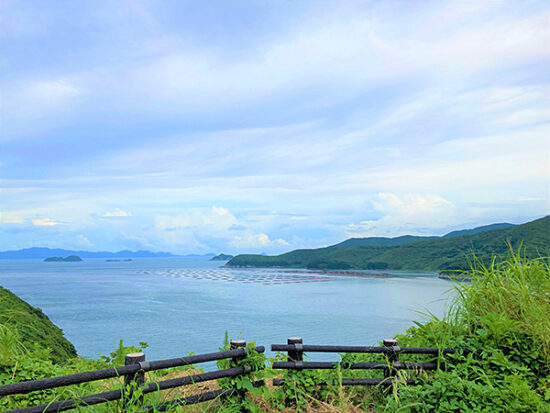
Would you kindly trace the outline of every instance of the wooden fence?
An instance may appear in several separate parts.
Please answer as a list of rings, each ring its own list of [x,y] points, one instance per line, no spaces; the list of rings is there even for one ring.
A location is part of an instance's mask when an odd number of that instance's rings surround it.
[[[321,345],[304,345],[301,337],[288,338],[287,344],[271,344],[271,350],[287,352],[287,361],[273,362],[273,368],[278,369],[301,370],[334,369],[338,368],[354,370],[383,370],[385,378],[342,378],[342,385],[362,385],[389,385],[396,381],[401,380],[396,373],[400,370],[410,370],[417,371],[434,370],[445,366],[434,362],[402,362],[398,361],[399,354],[447,355],[459,352],[465,355],[474,351],[466,349],[458,349],[448,348],[444,349],[434,348],[424,348],[414,347],[402,348],[398,346],[397,340],[391,339],[383,340],[383,346],[379,347],[349,346]],[[337,362],[305,362],[303,358],[304,352],[313,353],[359,353],[382,354],[387,356],[387,361],[381,362],[358,362],[349,364]],[[421,384],[417,380],[407,379],[405,384],[414,385]],[[275,378],[272,384],[278,386],[283,384],[283,380]]]
[[[144,353],[134,353],[126,355],[125,366],[74,374],[70,375],[4,385],[0,386],[0,397],[42,390],[118,377],[124,377],[124,385],[122,389],[71,399],[12,410],[8,412],[27,413],[58,412],[72,409],[78,406],[89,406],[112,401],[122,400],[123,410],[132,398],[133,389],[140,387],[143,394],[185,386],[207,381],[246,375],[251,372],[250,368],[243,366],[236,366],[239,360],[247,355],[246,343],[241,340],[232,340],[230,350],[158,361],[145,361]],[[225,359],[231,359],[234,367],[157,382],[145,384],[145,372],[215,361]],[[146,411],[164,411],[171,405],[187,405],[199,403],[240,393],[239,389],[219,389],[167,402],[154,408],[150,405],[142,408]],[[261,354],[265,351],[264,346],[259,346],[254,349]],[[256,387],[263,385],[262,381],[256,381],[251,384]]]
[[[251,372],[249,367],[237,365],[239,360],[247,356],[246,343],[241,340],[232,340],[230,350],[158,361],[146,361],[143,353],[127,354],[124,366],[32,381],[0,385],[0,397],[48,389],[117,377],[124,377],[124,385],[122,389],[35,406],[11,410],[10,413],[29,413],[58,412],[72,409],[78,406],[89,406],[112,401],[122,400],[123,411],[133,396],[133,389],[140,388],[142,394],[150,393],[217,379],[243,376]],[[434,370],[441,367],[437,362],[402,362],[398,360],[400,354],[448,355],[459,352],[465,355],[472,352],[478,354],[479,350],[456,349],[420,348],[415,347],[403,348],[399,347],[397,341],[392,339],[384,340],[382,347],[319,345],[304,345],[301,337],[288,338],[287,344],[271,344],[271,351],[287,352],[287,361],[277,361],[273,363],[272,368],[284,370],[333,369],[340,367],[344,369],[359,370],[383,370],[384,378],[342,378],[341,384],[345,386],[388,385],[400,380],[397,374],[398,370],[413,370],[417,371]],[[232,359],[231,368],[181,377],[163,381],[145,384],[145,372],[215,361],[224,359]],[[376,353],[388,356],[384,362],[359,362],[347,364],[336,362],[316,362],[304,361],[304,352],[313,353]],[[234,395],[244,397],[242,389],[220,389],[169,401],[154,407],[157,411],[165,411],[169,406],[194,404]],[[272,383],[276,386],[284,384],[283,379],[274,378]],[[265,385],[264,381],[253,381],[252,386],[257,387]],[[419,381],[407,379],[407,385],[417,385]],[[265,350],[264,346],[257,346],[256,351],[262,354]],[[153,411],[153,406],[143,406],[142,411]]]

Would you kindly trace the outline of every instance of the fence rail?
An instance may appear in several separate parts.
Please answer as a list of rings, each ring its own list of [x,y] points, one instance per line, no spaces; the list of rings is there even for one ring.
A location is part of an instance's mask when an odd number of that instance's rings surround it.
[[[476,350],[451,348],[440,349],[438,348],[431,348],[409,347],[404,348],[398,347],[394,349],[393,346],[385,347],[351,346],[325,345],[300,345],[294,343],[290,344],[271,344],[271,351],[281,351],[285,352],[290,351],[311,352],[332,353],[377,353],[388,354],[396,352],[396,353],[409,354],[427,354],[436,355],[441,354],[445,355],[459,353],[466,355],[470,353],[477,352]]]
[[[139,387],[143,394],[189,385],[201,382],[246,375],[251,372],[250,368],[242,366],[176,378],[144,385],[144,376],[145,372],[226,359],[230,359],[236,364],[241,359],[247,355],[246,342],[234,339],[231,343],[231,350],[157,361],[145,361],[144,353],[134,353],[126,355],[124,366],[38,380],[8,384],[0,386],[0,396],[7,396],[17,394],[24,394],[34,391],[50,389],[111,378],[124,377],[125,387],[130,384],[130,392],[126,394],[122,389],[116,390],[60,401],[17,409],[8,411],[12,413],[37,413],[58,412],[72,409],[78,406],[89,406],[112,401],[122,400],[124,405],[132,398],[133,389]],[[227,397],[237,390],[231,389],[220,389],[164,403],[164,410],[171,404],[193,404],[217,398]],[[257,346],[254,350],[260,353],[265,352],[265,346]],[[253,382],[257,387],[262,382]],[[153,409],[149,406],[145,409]]]
[[[287,344],[271,344],[271,351],[287,351],[287,361],[278,361],[273,363],[273,368],[277,369],[300,370],[334,369],[338,368],[356,370],[384,370],[384,378],[342,378],[341,385],[390,385],[397,381],[411,385],[416,385],[422,383],[414,379],[400,379],[397,375],[397,370],[412,370],[416,371],[433,370],[442,367],[441,363],[427,362],[403,362],[398,360],[399,354],[449,355],[458,353],[465,355],[472,353],[477,354],[477,350],[449,348],[442,349],[438,348],[399,347],[397,341],[393,339],[387,339],[383,341],[383,346],[376,347],[360,346],[314,345],[305,345],[301,337],[292,337],[287,340]],[[338,362],[304,362],[303,357],[305,352],[322,353],[347,353],[370,354],[384,354],[387,358],[387,362],[358,362],[354,363]],[[272,381],[274,386],[284,385],[284,380],[276,378]]]
[[[33,391],[49,389],[76,384],[124,376],[137,373],[139,371],[145,372],[158,370],[219,360],[235,357],[246,356],[246,349],[240,348],[234,350],[224,351],[156,361],[146,362],[142,361],[124,366],[74,374],[25,382],[15,383],[0,386],[0,396],[5,396],[15,394],[23,394]],[[262,346],[257,348],[257,352],[262,352],[266,349]]]
[[[0,385],[0,397],[26,393],[112,378],[124,378],[124,385],[121,389],[34,406],[11,410],[10,413],[36,413],[59,412],[83,406],[89,406],[112,401],[122,400],[123,411],[127,409],[127,403],[132,399],[135,389],[141,389],[139,402],[143,411],[164,411],[171,406],[194,404],[235,395],[242,400],[247,392],[243,389],[223,388],[168,401],[155,406],[143,406],[143,395],[155,392],[223,378],[239,377],[251,373],[251,368],[245,365],[238,365],[240,360],[247,356],[246,342],[242,340],[232,340],[230,350],[157,361],[146,361],[144,353],[134,353],[126,355],[124,366],[18,383]],[[346,386],[385,386],[397,382],[413,385],[422,384],[413,378],[401,379],[396,373],[400,370],[427,371],[445,367],[439,362],[416,362],[398,360],[400,354],[448,355],[453,354],[479,354],[480,350],[448,348],[443,349],[437,348],[399,347],[396,340],[388,339],[383,341],[383,346],[376,347],[325,345],[306,345],[300,337],[292,337],[287,340],[287,344],[271,344],[271,350],[287,352],[287,360],[273,362],[273,369],[290,370],[333,369],[339,368],[353,370],[383,370],[385,378],[342,378],[341,383]],[[231,359],[231,368],[186,376],[145,384],[145,372],[153,371],[220,360]],[[304,361],[304,352],[313,353],[340,353],[381,354],[386,357],[384,362],[328,362]],[[263,380],[255,381],[251,378],[252,386],[257,387],[265,385]],[[274,378],[273,385],[279,386],[284,384],[284,379]],[[265,353],[265,347],[259,345],[254,349],[259,353]]]
[[[339,364],[342,369],[354,369],[358,370],[377,369],[384,369],[388,367],[388,363],[376,362],[364,362],[350,363],[350,364],[343,362],[294,362],[273,362],[273,368],[280,369],[291,369],[295,370],[310,369],[336,369]],[[437,367],[437,363],[395,362],[394,361],[393,366],[396,369],[419,370],[417,369],[428,370],[435,370]]]

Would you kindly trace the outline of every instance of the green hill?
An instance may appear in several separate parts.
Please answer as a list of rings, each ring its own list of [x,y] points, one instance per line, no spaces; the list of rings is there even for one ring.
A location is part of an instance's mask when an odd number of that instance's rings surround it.
[[[469,268],[469,260],[474,250],[477,258],[487,265],[493,256],[504,257],[508,252],[507,241],[516,249],[522,244],[527,257],[549,256],[550,242],[550,215],[525,224],[488,230],[472,234],[419,240],[399,245],[387,246],[377,246],[363,245],[351,247],[340,247],[336,246],[318,249],[304,250],[297,250],[276,256],[246,255],[238,255],[226,264],[231,267],[282,267],[324,269],[379,269],[436,271],[447,270],[463,270]]]
[[[491,230],[498,229],[513,227],[515,224],[505,223],[498,223],[489,225],[482,226],[471,229],[453,231],[443,236],[445,238],[466,235],[470,235],[482,232]]]
[[[75,348],[63,335],[62,330],[52,323],[50,320],[40,309],[33,307],[8,290],[0,287],[0,327],[6,328],[20,336],[22,344],[28,349],[32,349],[36,345],[42,349],[46,349],[50,348],[52,350],[51,357],[53,361],[58,363],[77,356]]]
[[[486,231],[496,229],[506,228],[514,226],[513,224],[505,223],[498,223],[469,229],[453,231],[441,237],[437,236],[418,236],[406,235],[392,238],[384,237],[351,238],[340,243],[330,246],[339,248],[344,247],[373,246],[391,246],[402,245],[417,241],[440,238],[444,238],[475,234]]]
[[[340,243],[336,244],[330,247],[337,248],[348,247],[371,246],[390,246],[403,245],[411,242],[437,238],[439,237],[412,236],[410,235],[403,235],[405,236],[393,237],[395,238],[379,237],[355,238],[351,238]]]

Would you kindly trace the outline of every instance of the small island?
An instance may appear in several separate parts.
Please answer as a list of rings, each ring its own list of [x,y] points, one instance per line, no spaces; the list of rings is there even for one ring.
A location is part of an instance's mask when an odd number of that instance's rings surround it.
[[[73,255],[71,255],[64,258],[62,257],[49,257],[43,260],[46,262],[74,262],[83,261],[79,256]]]
[[[228,261],[234,258],[234,256],[232,255],[224,254],[222,253],[218,255],[213,257],[212,257],[210,261]]]

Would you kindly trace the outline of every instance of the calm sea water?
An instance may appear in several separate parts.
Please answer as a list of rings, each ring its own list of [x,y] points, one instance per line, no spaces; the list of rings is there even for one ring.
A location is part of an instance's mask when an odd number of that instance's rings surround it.
[[[125,344],[136,344],[141,341],[148,341],[147,358],[152,359],[182,356],[191,351],[198,353],[216,351],[223,341],[225,330],[233,338],[240,338],[267,346],[273,343],[285,343],[289,336],[302,336],[305,343],[324,344],[376,345],[379,341],[405,331],[414,321],[424,319],[418,312],[427,310],[442,316],[451,284],[430,273],[391,272],[392,278],[367,278],[329,275],[299,270],[259,269],[235,269],[219,268],[222,263],[199,259],[178,258],[135,259],[131,262],[107,262],[102,259],[90,259],[76,263],[48,263],[37,260],[0,260],[0,285],[9,289],[32,305],[42,309],[76,347],[79,355],[93,357],[113,351],[122,337]]]

